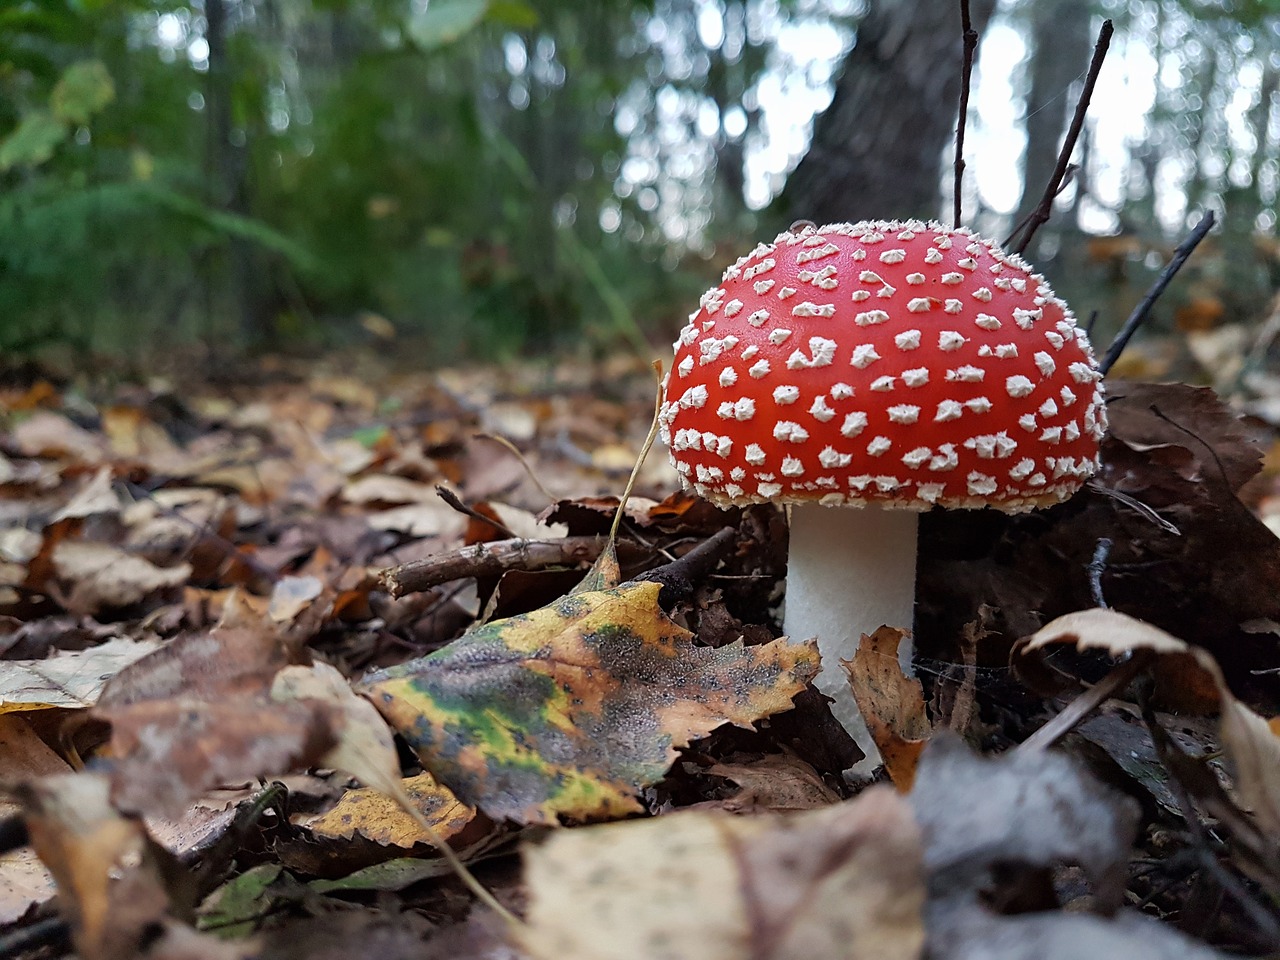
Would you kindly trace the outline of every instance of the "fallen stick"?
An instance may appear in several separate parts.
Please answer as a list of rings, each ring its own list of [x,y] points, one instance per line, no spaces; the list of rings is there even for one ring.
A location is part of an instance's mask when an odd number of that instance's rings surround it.
[[[509,570],[535,571],[557,566],[576,566],[593,562],[605,547],[608,538],[601,536],[578,536],[552,540],[511,539],[477,544],[444,554],[407,562],[381,571],[378,576],[383,588],[395,599],[458,579],[499,575]]]

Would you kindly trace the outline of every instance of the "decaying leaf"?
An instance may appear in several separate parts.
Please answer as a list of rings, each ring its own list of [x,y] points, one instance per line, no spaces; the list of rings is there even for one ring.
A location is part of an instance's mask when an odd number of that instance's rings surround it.
[[[349,838],[357,834],[383,845],[410,848],[418,844],[433,844],[436,838],[425,832],[414,818],[405,812],[400,802],[384,792],[368,788],[348,790],[333,809],[301,823],[316,836],[335,838]],[[475,809],[459,802],[451,792],[438,784],[430,774],[424,773],[403,780],[402,789],[410,801],[430,824],[439,838],[446,839],[461,832],[475,818]]]
[[[852,801],[788,816],[727,817],[715,812],[683,812],[659,818],[556,832],[540,847],[526,848],[525,878],[531,895],[525,946],[540,960],[644,960],[659,956],[677,960],[805,960],[828,957],[915,960],[924,940],[922,909],[924,892],[919,834],[906,803],[886,788],[872,788]]]
[[[783,812],[818,808],[840,801],[839,795],[825,784],[815,769],[800,759],[786,755],[768,755],[750,764],[718,763],[708,769],[707,773],[729,779],[741,787],[741,792],[717,804],[721,809],[736,813],[755,813],[764,811]]]
[[[1144,960],[1222,960],[1223,956],[1153,919],[1133,914],[1110,914],[1120,902],[1130,848],[1136,832],[1137,810],[1133,802],[1109,791],[1066,756],[1051,752],[1019,753],[988,759],[973,754],[956,735],[944,730],[936,734],[924,751],[909,802],[924,836],[924,858],[929,875],[928,956],[940,960],[1076,960],[1081,957],[1123,957]],[[1090,879],[1096,915],[1047,909],[1008,917],[992,910],[989,904],[1009,901],[1021,894],[1026,871],[1045,870],[1060,864],[1079,865]]]
[[[425,767],[462,799],[496,818],[553,823],[559,815],[579,819],[616,817],[640,810],[635,794],[664,775],[681,747],[725,722],[743,726],[791,707],[791,701],[818,669],[815,645],[779,641],[749,648],[737,643],[716,649],[695,646],[689,633],[671,622],[657,605],[658,583],[631,583],[612,590],[575,594],[534,612],[478,627],[437,653],[367,677],[361,688],[414,747]]]
[[[294,654],[291,644],[276,630],[262,626],[219,627],[207,633],[185,635],[119,673],[105,688],[93,715],[112,723],[111,768],[114,801],[126,810],[178,816],[189,801],[216,787],[312,765],[336,745],[336,710],[318,699],[276,702],[269,697],[272,679]]]
[[[1253,812],[1265,833],[1280,839],[1280,733],[1262,717],[1237,700],[1230,691],[1213,656],[1149,624],[1112,610],[1096,608],[1061,616],[1018,644],[1015,654],[1017,664],[1032,666],[1051,647],[1071,643],[1081,650],[1103,651],[1113,656],[1146,651],[1158,657],[1157,666],[1163,665],[1182,685],[1196,690],[1211,689],[1216,690],[1220,716],[1219,725],[1223,749],[1232,763],[1241,800]]]
[[[97,701],[106,683],[119,672],[157,650],[158,644],[153,641],[134,641],[123,638],[115,638],[82,651],[63,652],[47,659],[6,661],[0,675],[0,714],[49,708],[83,708],[91,706]]]
[[[109,801],[109,782],[103,777],[84,773],[50,776],[20,789],[33,848],[56,878],[62,911],[71,923],[73,939],[79,955],[87,960],[122,960],[136,956],[149,927],[171,912],[180,915],[190,909],[190,890],[185,888],[167,854],[148,837],[140,822],[120,817]]]
[[[918,679],[904,676],[899,661],[898,648],[907,631],[883,625],[872,634],[863,636],[852,661],[843,661],[855,699],[893,783],[904,793],[910,790],[920,755],[931,733],[931,725],[926,712],[922,685]]]
[[[138,603],[161,590],[178,587],[186,583],[192,572],[189,564],[180,564],[166,569],[109,544],[64,540],[54,548],[52,559],[58,580],[67,584],[67,608],[84,613],[96,613],[105,609],[123,608]]]

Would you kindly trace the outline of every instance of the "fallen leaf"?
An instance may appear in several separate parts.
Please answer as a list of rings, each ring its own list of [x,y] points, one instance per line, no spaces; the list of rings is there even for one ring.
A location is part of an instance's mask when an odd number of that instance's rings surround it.
[[[275,622],[285,622],[293,620],[323,594],[323,585],[319,578],[308,576],[291,576],[282,578],[273,586],[267,615]]]
[[[296,641],[279,628],[261,623],[229,627],[241,614],[236,604],[229,604],[223,624],[208,633],[186,634],[116,675],[104,690],[92,715],[111,723],[110,764],[114,800],[124,810],[178,816],[192,800],[213,788],[289,771],[315,762],[336,745],[335,726],[341,713],[320,700],[279,703],[270,698],[271,682],[296,654]]]
[[[1072,759],[1054,752],[1014,753],[988,760],[973,753],[955,733],[938,730],[923,753],[909,800],[924,837],[925,861],[936,895],[977,901],[981,892],[994,888],[994,871],[1002,865],[1024,864],[1039,868],[1067,862],[1079,866],[1088,874],[1103,910],[1117,906],[1124,888],[1129,851],[1136,834],[1139,810],[1134,802],[1103,787]]]
[[[1211,686],[1217,693],[1220,714],[1219,725],[1222,746],[1235,771],[1237,788],[1244,806],[1253,812],[1263,830],[1273,838],[1280,838],[1280,736],[1269,722],[1236,699],[1229,689],[1214,658],[1208,652],[1198,649],[1154,626],[1112,610],[1094,608],[1059,617],[1030,637],[1020,641],[1014,652],[1016,666],[1034,665],[1053,646],[1073,643],[1079,651],[1103,651],[1114,657],[1146,650],[1157,656],[1157,664],[1174,670],[1179,683],[1201,689]]]
[[[814,645],[778,641],[750,648],[737,643],[717,649],[694,646],[691,634],[670,621],[657,605],[658,583],[630,583],[612,590],[574,594],[532,613],[480,626],[432,655],[368,676],[359,687],[416,750],[425,768],[465,801],[496,819],[554,823],[559,815],[579,819],[616,817],[641,810],[635,794],[664,776],[679,748],[726,722],[746,726],[763,717],[792,708],[791,700],[815,673],[819,662]]]
[[[1133,960],[1223,960],[1226,956],[1184,936],[1167,924],[1135,914],[1110,914],[1120,901],[1138,818],[1136,804],[1098,784],[1078,763],[1053,752],[1015,753],[991,759],[974,755],[954,733],[940,730],[925,749],[909,801],[922,830],[929,891],[927,956],[941,960],[1076,960],[1081,957],[1123,957]],[[1092,881],[1094,907],[1105,916],[1049,910],[1006,916],[989,907],[1024,894],[1025,869],[1046,869],[1063,863],[1079,865]]]
[[[522,943],[539,960],[748,960],[812,960],[825,957],[877,960],[916,960],[925,938],[922,910],[925,895],[919,833],[905,802],[886,788],[871,788],[853,801],[788,816],[729,817],[715,812],[682,812],[658,818],[555,832],[542,846],[525,848],[525,880],[531,896]]]
[[[435,837],[424,831],[415,818],[406,813],[399,801],[383,792],[369,788],[361,788],[347,791],[334,808],[318,816],[301,820],[299,824],[318,836],[336,839],[348,839],[357,834],[382,845],[410,848],[418,844],[435,844],[436,837],[446,839],[461,832],[475,818],[475,809],[459,802],[451,792],[438,784],[430,774],[425,773],[403,780],[402,789],[412,803],[433,828]]]
[[[898,652],[901,641],[909,635],[907,631],[883,625],[871,635],[863,635],[852,661],[840,661],[848,675],[851,690],[892,781],[901,792],[908,792],[911,788],[920,755],[931,734],[931,725],[926,712],[922,685],[916,677],[908,678],[902,672]]]
[[[742,787],[739,793],[719,803],[720,808],[732,813],[782,812],[811,809],[839,802],[840,796],[826,785],[812,766],[797,758],[785,755],[768,755],[750,764],[715,763],[706,772],[712,775],[726,778]]]
[[[46,659],[5,661],[0,676],[0,714],[48,708],[83,708],[92,706],[98,699],[106,683],[121,671],[157,650],[159,645],[154,641],[135,641],[117,637],[83,651],[62,652]]]
[[[453,868],[442,859],[397,858],[367,867],[341,878],[333,880],[313,880],[308,885],[311,889],[321,893],[353,891],[398,891],[426,879],[430,879],[450,874]]]
[[[186,563],[167,568],[162,568],[109,544],[64,540],[54,548],[52,559],[57,578],[69,585],[69,594],[64,606],[79,613],[96,614],[103,610],[127,607],[140,602],[158,592],[184,585],[191,575],[191,567]]]
[[[179,871],[166,852],[151,840],[139,822],[121,817],[109,802],[109,784],[105,777],[80,773],[47,777],[17,791],[24,804],[32,846],[56,879],[61,911],[70,922],[77,953],[86,960],[123,960],[137,955],[151,926],[170,912],[180,914],[190,908],[190,892],[179,879]]]

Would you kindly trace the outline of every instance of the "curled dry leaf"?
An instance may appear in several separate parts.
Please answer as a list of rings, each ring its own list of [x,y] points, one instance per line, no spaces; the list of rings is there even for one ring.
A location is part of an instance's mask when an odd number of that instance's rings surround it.
[[[70,773],[70,766],[49,748],[21,715],[12,714],[0,715],[0,776],[7,785],[14,786],[21,782],[41,777]],[[17,921],[33,904],[45,902],[54,894],[53,877],[28,846],[0,853],[0,926]],[[9,818],[21,808],[0,798],[0,819]]]
[[[668,619],[658,605],[659,583],[628,583],[614,589],[573,594],[532,613],[482,625],[434,654],[367,677],[361,688],[415,749],[425,767],[466,802],[494,817],[529,822],[555,822],[558,816],[582,819],[616,817],[641,810],[635,794],[664,775],[681,747],[727,722],[746,727],[763,717],[786,710],[818,668],[815,645],[780,641],[749,648],[737,643],[716,649],[694,646],[691,634]]]
[[[920,956],[924,935],[922,911],[924,888],[919,832],[905,801],[886,788],[872,788],[854,800],[789,816],[728,817],[715,812],[684,812],[658,818],[557,832],[540,847],[525,848],[525,880],[531,895],[524,945],[539,960],[646,960],[659,956],[675,960],[810,960],[827,957],[911,960]]]
[[[839,794],[826,785],[815,769],[803,760],[787,755],[768,755],[752,763],[717,763],[705,771],[712,775],[727,778],[742,788],[739,793],[717,804],[719,808],[735,813],[753,813],[765,811],[782,812],[820,808],[840,801]]]
[[[184,888],[180,873],[164,850],[150,840],[140,822],[119,816],[110,803],[107,779],[83,773],[48,777],[20,789],[33,848],[56,878],[62,912],[70,922],[77,953],[86,960],[123,960],[137,955],[149,928],[170,913],[182,914],[191,908],[191,891]]]
[[[1165,689],[1180,683],[1198,694],[1195,699],[1203,706],[1202,689],[1215,690],[1220,714],[1219,726],[1222,746],[1236,773],[1236,787],[1245,806],[1252,810],[1264,832],[1280,839],[1280,733],[1266,720],[1233,697],[1213,656],[1151,625],[1115,611],[1097,608],[1061,616],[1018,644],[1014,652],[1014,662],[1020,671],[1038,666],[1044,654],[1054,646],[1071,644],[1081,651],[1101,651],[1113,656],[1148,651],[1157,657],[1157,669],[1165,668]]]
[[[847,673],[853,694],[890,777],[897,788],[904,793],[911,789],[920,755],[931,734],[931,725],[926,712],[922,685],[918,679],[904,676],[899,660],[898,651],[901,641],[910,634],[898,628],[883,626],[870,635],[864,635],[852,660],[841,662]]]

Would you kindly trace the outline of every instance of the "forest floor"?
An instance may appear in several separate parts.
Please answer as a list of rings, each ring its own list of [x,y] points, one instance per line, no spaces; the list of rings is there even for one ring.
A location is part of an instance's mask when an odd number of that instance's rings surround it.
[[[1273,955],[1280,940],[1280,718],[1280,634],[1280,466],[1275,429],[1230,409],[1209,388],[1119,380],[1108,384],[1110,420],[1101,473],[1070,502],[1035,515],[936,512],[921,519],[915,678],[897,669],[897,629],[868,637],[849,672],[886,763],[870,784],[843,779],[858,753],[813,688],[814,649],[777,639],[787,553],[785,515],[770,506],[724,511],[681,493],[661,446],[644,461],[611,549],[608,532],[654,414],[654,372],[642,361],[526,363],[409,374],[346,355],[317,361],[266,360],[231,378],[174,377],[89,390],[28,371],[0,382],[0,956],[278,958],[919,957],[1011,957]]]

